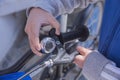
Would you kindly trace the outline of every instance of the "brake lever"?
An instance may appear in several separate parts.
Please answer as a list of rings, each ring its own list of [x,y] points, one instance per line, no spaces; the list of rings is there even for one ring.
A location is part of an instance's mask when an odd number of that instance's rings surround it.
[[[76,55],[79,55],[79,52],[75,51],[70,54],[63,48],[59,48],[58,51],[58,53],[55,58],[52,59],[54,64],[59,64],[72,63],[73,62]]]

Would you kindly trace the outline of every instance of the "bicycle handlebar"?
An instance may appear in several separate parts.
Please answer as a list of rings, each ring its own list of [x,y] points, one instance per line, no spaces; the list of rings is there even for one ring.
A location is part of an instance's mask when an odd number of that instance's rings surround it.
[[[58,49],[58,53],[56,57],[52,59],[50,56],[50,59],[46,61],[42,64],[37,66],[28,72],[24,75],[22,76],[18,79],[16,80],[21,80],[26,76],[34,72],[39,69],[42,69],[46,67],[51,66],[55,64],[67,63],[71,63],[74,59],[75,56],[78,55],[78,52],[74,51],[76,52],[73,52],[73,54],[68,54],[64,48],[63,48],[62,44],[64,44],[66,42],[76,39],[80,39],[80,41],[84,41],[88,38],[89,34],[88,28],[85,26],[81,26],[83,27],[80,27],[76,30],[69,32],[65,33],[61,33],[60,36],[57,36],[55,33],[55,29],[52,29],[49,34],[55,41],[56,45],[56,46]]]
[[[62,47],[63,44],[70,41],[77,39],[81,40],[79,41],[84,41],[88,38],[89,34],[89,30],[88,29],[85,25],[82,25],[80,26],[75,30],[69,32],[63,33],[59,34],[61,35],[56,35],[55,33],[55,29],[54,28],[50,30],[49,35],[51,37],[43,38],[42,42],[41,40],[42,48],[40,52],[44,53],[42,54],[47,54],[52,52],[52,50],[53,52],[56,46],[57,45],[58,46],[56,43],[58,42],[62,45],[59,45],[60,46]]]

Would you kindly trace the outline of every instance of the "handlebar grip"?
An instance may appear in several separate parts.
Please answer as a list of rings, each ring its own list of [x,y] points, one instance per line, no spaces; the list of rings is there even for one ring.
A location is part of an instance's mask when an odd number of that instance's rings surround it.
[[[72,40],[79,39],[80,41],[84,41],[88,38],[89,34],[89,30],[88,29],[85,25],[82,25],[80,26],[75,30],[69,32],[63,33],[62,32],[59,36],[55,34],[55,29],[54,28],[52,29],[51,30],[49,33],[50,36],[60,40],[60,41],[63,45],[64,43]]]
[[[76,29],[76,30],[65,33],[61,33],[61,35],[59,37],[60,41],[63,43],[76,39],[79,39],[81,41],[85,41],[88,37],[89,36],[89,32],[88,28],[84,25],[81,26]]]

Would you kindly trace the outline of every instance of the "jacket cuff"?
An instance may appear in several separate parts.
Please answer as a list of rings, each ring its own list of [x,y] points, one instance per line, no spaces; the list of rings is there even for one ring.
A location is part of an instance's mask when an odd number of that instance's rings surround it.
[[[54,16],[55,16],[56,18],[57,14],[55,14],[55,9],[57,9],[53,7],[54,5],[53,1],[54,2],[53,0],[51,3],[51,0],[37,0],[31,7],[27,9],[26,14],[28,18],[29,13],[31,9],[31,8],[35,7],[36,8],[40,8],[48,12]]]
[[[85,61],[82,72],[84,76],[88,79],[93,80],[100,80],[100,75],[102,71],[106,64],[109,64],[107,63],[112,62],[110,61],[101,54],[98,52],[92,52],[92,53],[88,55]]]

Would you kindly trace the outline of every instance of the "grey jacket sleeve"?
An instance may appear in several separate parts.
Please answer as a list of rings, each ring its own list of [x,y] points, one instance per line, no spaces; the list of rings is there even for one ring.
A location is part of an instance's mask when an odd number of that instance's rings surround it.
[[[56,17],[56,16],[67,13],[71,13],[74,9],[75,8],[79,6],[81,7],[79,8],[84,8],[88,6],[88,4],[94,2],[98,0],[37,0],[33,5],[32,7],[36,7],[41,8],[47,11],[52,14],[52,15]],[[29,11],[31,9],[28,9],[28,13]]]
[[[88,56],[84,64],[83,71],[82,72],[85,77],[89,80],[120,80],[120,68],[119,68],[114,65],[116,64],[106,58],[101,54],[97,52],[94,52],[89,55]]]

